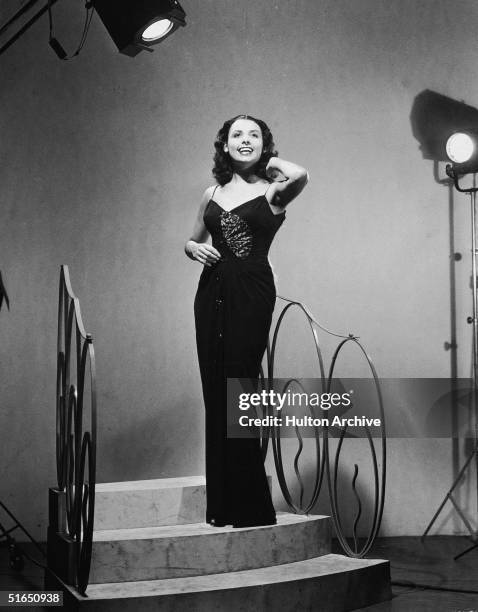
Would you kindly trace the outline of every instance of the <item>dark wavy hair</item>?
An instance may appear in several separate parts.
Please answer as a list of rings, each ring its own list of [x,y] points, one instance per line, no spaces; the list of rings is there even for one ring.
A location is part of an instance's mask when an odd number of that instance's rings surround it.
[[[214,160],[214,165],[212,173],[218,184],[222,186],[229,182],[233,175],[233,169],[230,156],[224,150],[224,146],[227,142],[230,129],[233,123],[238,119],[247,119],[255,122],[261,129],[263,141],[263,149],[261,157],[257,164],[256,175],[270,182],[273,180],[266,175],[266,167],[270,158],[279,155],[276,150],[271,131],[264,121],[248,115],[238,115],[226,121],[217,134],[214,144],[215,149]]]

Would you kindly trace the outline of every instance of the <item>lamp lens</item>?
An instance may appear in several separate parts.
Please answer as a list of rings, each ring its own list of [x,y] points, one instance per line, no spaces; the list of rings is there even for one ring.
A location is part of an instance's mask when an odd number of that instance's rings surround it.
[[[168,19],[159,19],[151,24],[143,31],[142,35],[142,39],[147,42],[151,42],[159,39],[163,37],[170,31],[173,26],[173,22]]]
[[[475,151],[475,142],[468,134],[462,133],[454,133],[448,140],[446,146],[446,152],[451,161],[457,163],[462,163],[466,162],[471,158]]]

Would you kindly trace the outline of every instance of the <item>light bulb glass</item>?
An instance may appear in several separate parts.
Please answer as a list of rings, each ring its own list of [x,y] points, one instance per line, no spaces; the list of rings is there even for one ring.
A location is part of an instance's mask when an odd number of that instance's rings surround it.
[[[173,22],[168,19],[161,19],[156,21],[151,24],[143,31],[142,35],[142,39],[146,42],[152,42],[158,40],[166,35],[170,31],[173,26]]]
[[[455,163],[465,163],[471,158],[475,151],[475,142],[467,133],[456,133],[450,136],[446,144],[446,152],[451,161]]]

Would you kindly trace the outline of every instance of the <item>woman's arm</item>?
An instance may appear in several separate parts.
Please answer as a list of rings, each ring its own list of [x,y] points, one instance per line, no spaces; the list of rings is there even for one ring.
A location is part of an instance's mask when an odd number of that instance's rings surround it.
[[[203,216],[206,207],[212,194],[213,187],[208,187],[204,193],[201,201],[191,237],[186,243],[184,249],[186,254],[190,259],[198,261],[202,264],[210,266],[219,260],[221,256],[219,252],[211,245],[206,242],[209,237],[209,233],[204,223]]]
[[[273,182],[268,192],[270,204],[279,207],[284,207],[292,201],[303,189],[307,183],[309,178],[308,172],[302,167],[294,163],[286,161],[277,157],[272,157],[267,164],[266,171],[269,177],[276,179],[279,173],[285,176],[283,180]]]

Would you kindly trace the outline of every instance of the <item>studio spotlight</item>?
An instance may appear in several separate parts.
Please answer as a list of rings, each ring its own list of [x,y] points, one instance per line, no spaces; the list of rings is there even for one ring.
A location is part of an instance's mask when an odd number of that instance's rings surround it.
[[[460,164],[469,161],[476,149],[474,141],[469,134],[462,132],[458,132],[449,137],[446,144],[446,151],[448,156],[452,162]]]
[[[468,130],[453,133],[447,140],[446,145],[446,152],[448,157],[452,163],[453,171],[457,174],[461,175],[478,172],[478,132]]]
[[[471,282],[473,305],[473,315],[467,318],[467,322],[472,324],[472,384],[470,397],[471,401],[470,409],[475,418],[474,423],[474,432],[473,449],[468,457],[438,510],[424,532],[422,539],[426,536],[442,510],[446,501],[450,500],[470,532],[473,544],[453,558],[456,560],[478,547],[477,533],[471,526],[457,502],[453,496],[455,488],[461,484],[463,475],[469,466],[476,465],[478,461],[478,274],[477,229],[476,225],[477,215],[477,199],[478,187],[474,176],[472,181],[464,181],[472,184],[466,187],[460,186],[460,180],[464,175],[471,174],[475,175],[478,171],[478,128],[466,129],[460,128],[447,138],[445,148],[447,156],[452,163],[446,165],[446,173],[452,180],[457,191],[470,194],[471,230],[471,255],[472,261]],[[478,474],[475,474],[476,481],[475,485],[478,490]],[[476,121],[467,125],[477,125]]]
[[[187,16],[177,0],[91,0],[93,5],[120,52],[129,56],[133,57],[143,50],[153,51],[150,47],[162,41],[180,27],[186,25],[185,17]]]
[[[458,132],[468,134],[478,126],[478,109],[459,101],[430,90],[425,90],[415,97],[410,116],[413,134],[420,144],[420,150],[424,158],[436,161],[447,161],[451,160],[446,149],[446,143],[450,136]]]

